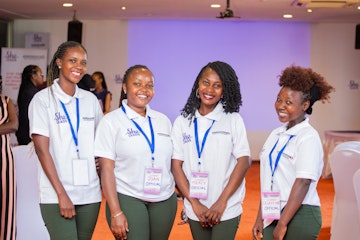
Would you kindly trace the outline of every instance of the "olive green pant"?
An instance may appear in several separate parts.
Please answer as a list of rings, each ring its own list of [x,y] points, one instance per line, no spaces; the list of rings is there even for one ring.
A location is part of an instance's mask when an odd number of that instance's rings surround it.
[[[298,210],[295,215],[289,223],[287,227],[287,231],[284,240],[314,240],[318,238],[319,233],[321,229],[322,221],[322,217],[320,207],[318,206],[302,205]],[[273,240],[273,235],[272,235],[278,221],[275,221],[270,225],[264,229],[264,236],[262,240]]]
[[[129,231],[127,234],[127,240],[168,240],[174,221],[177,209],[177,200],[175,192],[169,199],[159,202],[149,202],[118,193],[118,197],[121,208],[125,215],[128,221]],[[111,215],[107,204],[106,206],[106,215],[109,226],[111,226]]]
[[[240,216],[235,218],[224,221],[221,221],[220,224],[215,225],[211,228],[203,228],[200,223],[199,221],[196,221],[189,219],[189,222],[192,235],[194,240],[234,240],[240,222],[241,216],[240,214]]]
[[[100,207],[100,202],[98,203],[89,204],[83,205],[75,205],[76,216],[70,219],[67,219],[61,216],[59,206],[58,204],[40,204],[40,208],[43,219],[49,233],[51,240],[91,240],[93,233],[97,220]]]

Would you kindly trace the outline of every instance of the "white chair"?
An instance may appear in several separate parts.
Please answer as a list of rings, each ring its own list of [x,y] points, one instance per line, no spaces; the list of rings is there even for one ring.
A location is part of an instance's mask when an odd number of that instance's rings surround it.
[[[47,230],[45,226],[41,215],[39,203],[37,167],[38,161],[39,161],[36,154],[32,142],[28,145],[17,146],[12,148],[15,162],[17,185],[17,240],[25,240],[29,239],[44,240],[49,240],[50,238]]]
[[[353,183],[355,195],[356,197],[357,205],[358,215],[360,219],[360,169],[358,169],[355,173],[353,177]]]
[[[360,141],[346,141],[348,142],[344,142],[338,145],[334,148],[333,152],[344,149],[347,149],[356,151],[360,152]]]
[[[356,239],[360,236],[360,221],[358,212],[356,211],[357,207],[356,199],[353,184],[353,178],[354,174],[360,167],[360,142],[355,143],[351,143],[344,142],[338,146],[330,156],[330,163],[332,171],[335,193],[331,231],[331,240]]]

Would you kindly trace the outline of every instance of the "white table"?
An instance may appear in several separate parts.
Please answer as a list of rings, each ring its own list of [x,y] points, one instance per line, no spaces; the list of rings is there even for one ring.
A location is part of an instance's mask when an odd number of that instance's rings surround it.
[[[330,165],[329,160],[330,155],[333,151],[335,147],[339,144],[343,142],[352,141],[360,141],[360,131],[333,131],[329,130],[324,132],[323,148],[324,150],[324,166],[322,174],[323,179],[324,178],[328,178],[332,177]]]

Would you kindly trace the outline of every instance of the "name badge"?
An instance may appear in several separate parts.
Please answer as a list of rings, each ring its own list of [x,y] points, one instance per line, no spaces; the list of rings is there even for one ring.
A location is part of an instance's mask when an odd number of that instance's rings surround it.
[[[144,193],[153,194],[160,194],[161,190],[162,170],[161,168],[151,168],[149,167],[145,169],[144,188]]]
[[[190,197],[193,198],[203,199],[207,199],[208,189],[208,173],[204,172],[193,172],[191,173],[190,186]]]
[[[262,206],[262,218],[265,219],[270,219],[274,220],[276,219],[280,219],[281,206],[280,203],[280,192],[262,192],[262,196],[261,200]]]
[[[73,173],[74,185],[78,186],[85,185],[89,185],[89,174],[88,163],[87,159],[73,159]]]

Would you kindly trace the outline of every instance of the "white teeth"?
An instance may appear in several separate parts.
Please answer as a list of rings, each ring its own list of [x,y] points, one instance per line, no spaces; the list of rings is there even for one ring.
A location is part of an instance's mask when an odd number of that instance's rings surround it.
[[[76,72],[72,72],[73,76],[74,75],[80,76],[80,73]]]
[[[148,97],[145,95],[138,95],[139,98],[144,98],[144,99]]]
[[[288,114],[279,112],[278,115],[282,117],[288,116],[286,115]]]
[[[204,97],[208,99],[212,99],[213,97],[213,96],[205,94],[204,93]]]

